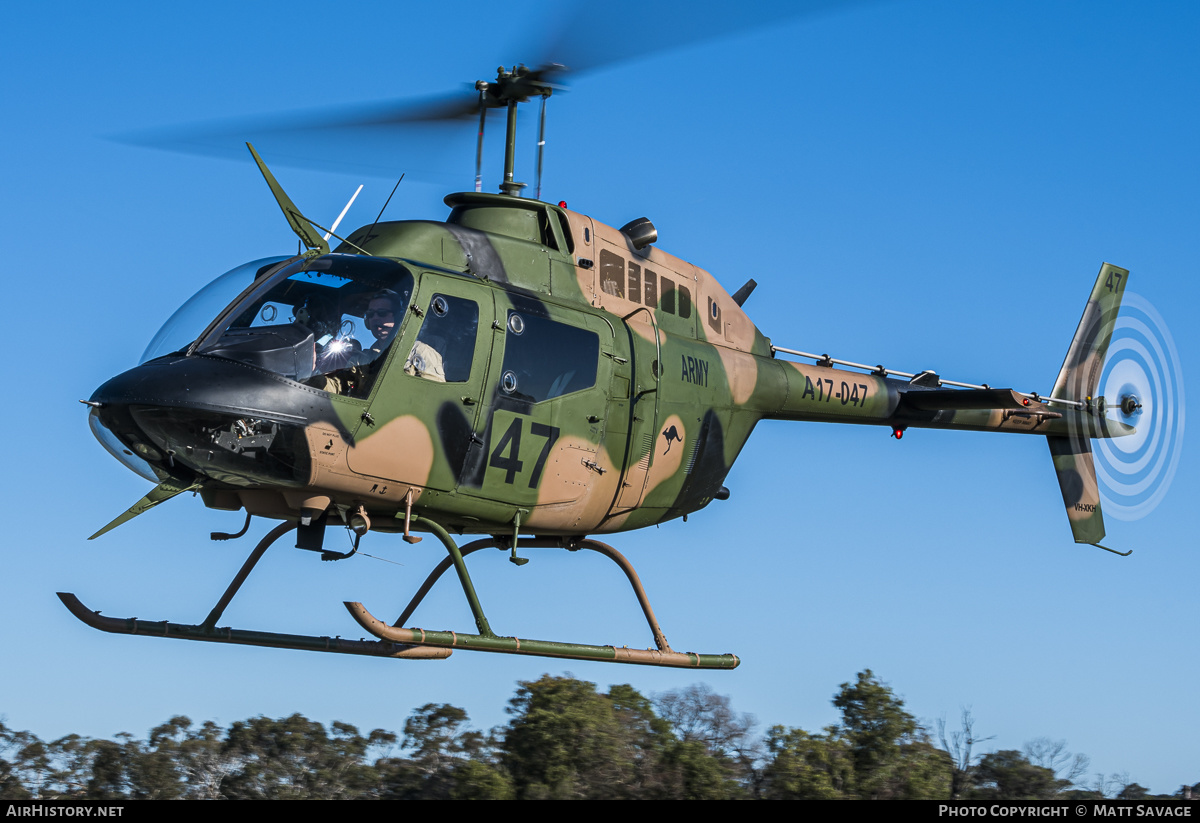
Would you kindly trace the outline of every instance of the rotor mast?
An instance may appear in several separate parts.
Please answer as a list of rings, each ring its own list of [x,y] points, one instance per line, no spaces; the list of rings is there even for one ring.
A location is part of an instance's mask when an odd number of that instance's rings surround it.
[[[480,137],[477,149],[477,171],[481,163],[483,122],[487,109],[504,107],[507,111],[505,156],[503,181],[500,185],[501,193],[517,197],[527,184],[515,181],[517,105],[539,96],[543,101],[541,126],[539,132],[537,189],[540,195],[540,178],[542,154],[544,146],[544,101],[553,93],[554,85],[547,79],[550,74],[564,70],[563,65],[551,64],[535,70],[519,64],[510,70],[498,67],[496,81],[477,81],[475,87],[480,93],[481,114]]]

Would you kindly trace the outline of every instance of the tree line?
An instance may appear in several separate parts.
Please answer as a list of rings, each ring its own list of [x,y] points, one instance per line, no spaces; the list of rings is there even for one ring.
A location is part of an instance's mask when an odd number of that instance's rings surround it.
[[[378,728],[365,735],[352,725],[336,722],[327,727],[297,714],[277,720],[259,716],[224,727],[177,716],[151,730],[144,741],[122,733],[111,739],[90,739],[73,734],[48,742],[0,723],[0,799],[773,799],[1020,799],[1151,798],[1149,791],[1121,775],[1089,775],[1087,758],[1043,737],[1020,750],[980,751],[989,738],[979,738],[968,710],[955,731],[940,721],[933,735],[905,710],[904,701],[868,669],[833,695],[841,720],[818,733],[776,725],[757,735],[753,717],[734,711],[728,698],[701,684],[646,697],[627,684],[601,692],[590,682],[550,675],[520,683],[507,708],[509,722],[486,733],[472,728],[466,710],[447,704],[428,704],[412,711],[401,734]],[[1170,796],[1189,798],[1200,784]]]

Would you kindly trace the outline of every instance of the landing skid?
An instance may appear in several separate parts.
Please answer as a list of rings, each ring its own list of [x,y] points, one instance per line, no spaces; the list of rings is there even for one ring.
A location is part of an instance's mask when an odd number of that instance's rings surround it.
[[[412,659],[441,659],[449,656],[449,650],[404,645],[388,642],[343,639],[339,637],[323,637],[240,630],[215,625],[268,547],[280,537],[294,529],[297,524],[285,522],[272,529],[256,546],[207,618],[200,624],[181,624],[164,621],[146,621],[135,618],[114,618],[101,616],[100,612],[90,610],[72,593],[58,592],[57,596],[74,616],[93,628],[112,633],[140,635],[222,643],[296,649],[336,653]],[[215,539],[228,539],[229,534]]]
[[[537,539],[522,542],[522,547],[596,551],[616,563],[628,578],[649,625],[657,648],[650,649],[566,643],[498,636],[491,630],[466,568],[465,556],[486,548],[512,549],[511,539],[485,538],[459,548],[439,523],[420,517],[412,517],[410,522],[438,537],[449,553],[429,575],[396,622],[392,626],[374,617],[360,602],[344,603],[360,626],[379,639],[374,641],[250,631],[216,626],[223,613],[266,550],[282,536],[297,527],[295,523],[282,523],[270,531],[257,545],[207,618],[199,625],[105,617],[86,608],[74,594],[58,592],[59,599],[83,623],[105,632],[164,637],[188,640],[409,659],[445,659],[455,649],[658,666],[709,669],[731,669],[740,665],[735,654],[718,655],[674,652],[666,642],[635,570],[624,556],[607,544],[585,538]],[[477,635],[403,627],[439,578],[454,566],[476,623]]]

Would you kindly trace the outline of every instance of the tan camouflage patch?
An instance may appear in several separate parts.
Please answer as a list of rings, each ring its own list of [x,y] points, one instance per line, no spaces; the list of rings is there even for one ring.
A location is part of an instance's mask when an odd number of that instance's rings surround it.
[[[347,463],[354,472],[414,486],[423,486],[427,484],[433,465],[435,454],[433,441],[426,425],[416,416],[406,415],[387,422],[359,444],[349,447],[347,454]]]
[[[316,476],[324,469],[328,469],[348,471],[345,461],[346,444],[339,432],[332,427],[322,424],[315,424],[306,427],[305,434],[311,456],[313,473],[309,483],[316,486]]]
[[[733,404],[738,405],[745,404],[753,394],[757,384],[758,372],[758,367],[756,359],[750,355],[717,345],[716,350],[720,358],[730,390]]]
[[[652,460],[649,470],[643,499],[647,499],[657,487],[675,478],[681,467],[684,453],[690,444],[682,419],[677,415],[670,415],[659,427],[659,433],[655,440]]]
[[[595,305],[596,301],[596,271],[595,266],[596,246],[591,217],[564,209],[568,217],[574,248],[574,255],[577,263],[576,268],[579,289],[585,300]],[[577,265],[580,260],[588,260],[591,264]]]
[[[326,510],[334,501],[327,495],[311,490],[283,490],[282,494],[289,507],[298,512],[307,509],[322,511]]]
[[[574,501],[586,494],[593,483],[600,475],[595,471],[589,468],[587,464],[597,465],[597,451],[595,445],[582,438],[565,436],[557,441],[548,459],[539,484],[537,506]]]
[[[587,532],[593,530],[603,519],[616,490],[615,486],[620,476],[619,467],[614,464],[607,452],[582,438],[566,436],[557,441],[539,485],[537,506],[525,522],[530,528],[569,532]]]
[[[604,521],[603,526],[592,530],[593,533],[610,533],[623,531],[626,523],[633,511],[625,511],[621,513],[614,515]]]
[[[755,339],[756,328],[754,324],[742,309],[730,298],[720,295],[709,297],[717,306],[723,326],[723,332],[724,340],[736,348],[746,351],[752,349]],[[711,276],[701,270],[702,279],[706,277],[711,280]],[[711,323],[710,319],[706,317],[706,323]],[[711,316],[711,307],[709,311]]]
[[[394,499],[393,495],[381,493],[379,484],[353,472],[347,464],[347,444],[336,430],[323,423],[306,426],[305,435],[309,448],[312,468],[309,483],[311,487],[333,493],[336,500],[344,504],[360,499],[371,498]]]

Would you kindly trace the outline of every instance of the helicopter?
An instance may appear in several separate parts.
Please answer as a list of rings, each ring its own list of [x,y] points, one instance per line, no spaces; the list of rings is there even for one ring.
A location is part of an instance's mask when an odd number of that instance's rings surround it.
[[[242,531],[213,538],[243,537],[255,517],[281,521],[262,538],[208,616],[197,625],[100,616],[68,592],[58,596],[82,622],[108,632],[410,659],[445,659],[454,649],[678,667],[733,669],[737,655],[676,652],[668,645],[633,566],[616,549],[591,537],[644,528],[687,516],[729,496],[725,477],[760,420],[785,420],[884,426],[898,439],[912,427],[1046,436],[1074,540],[1107,549],[1091,440],[1134,435],[1142,401],[1131,392],[1109,399],[1099,396],[1100,374],[1130,273],[1108,262],[1101,266],[1056,382],[1046,395],[945,379],[934,371],[905,372],[777,346],[755,326],[745,308],[757,284],[752,278],[730,294],[711,273],[657,248],[657,230],[647,217],[614,228],[566,206],[523,197],[514,173],[518,106],[551,96],[561,67],[499,69],[454,116],[502,110],[508,118],[500,193],[462,192],[446,196],[447,219],[376,221],[340,237],[309,219],[293,203],[253,147],[249,150],[305,252],[253,261],[227,272],[182,306],[155,336],[141,364],[103,383],[86,402],[93,433],[119,461],[157,484],[151,492],[95,534],[94,538],[185,492],[196,492],[209,509],[246,512]],[[280,634],[219,626],[223,613],[269,547],[294,531],[296,547],[331,561],[349,559],[369,532],[400,534],[411,545],[430,535],[446,553],[394,623],[380,620],[358,602],[345,607],[375,641]],[[652,650],[504,637],[491,630],[464,559],[482,549],[499,548],[520,566],[522,546],[596,551],[612,559],[629,578],[655,641]],[[410,619],[434,583],[453,568],[475,619],[474,633],[412,629]],[[325,548],[326,530],[341,526],[355,534],[354,548],[341,554]],[[460,547],[455,535],[481,536]]]

